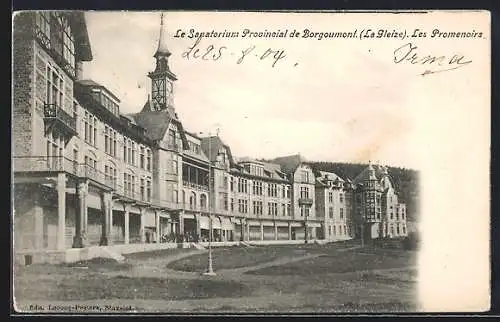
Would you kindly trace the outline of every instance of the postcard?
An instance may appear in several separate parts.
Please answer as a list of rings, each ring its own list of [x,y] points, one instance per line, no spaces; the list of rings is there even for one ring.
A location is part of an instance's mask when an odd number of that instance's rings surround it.
[[[26,11],[13,13],[12,186],[12,306],[17,313],[120,314],[152,312],[166,314],[310,314],[314,313],[483,312],[490,309],[490,42],[490,13],[486,11],[271,11],[267,12],[235,11]]]

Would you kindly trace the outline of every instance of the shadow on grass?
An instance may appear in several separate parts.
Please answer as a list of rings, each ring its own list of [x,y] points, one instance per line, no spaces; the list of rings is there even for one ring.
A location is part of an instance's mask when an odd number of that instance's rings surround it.
[[[244,274],[278,276],[285,275],[304,276],[319,275],[331,273],[345,273],[375,269],[383,269],[402,268],[414,265],[416,256],[414,252],[410,252],[401,250],[393,250],[364,248],[340,252],[327,252],[323,249],[324,254],[318,257],[296,262],[293,262],[277,266],[273,266],[247,272]]]
[[[34,276],[15,279],[15,291],[16,298],[24,300],[94,300],[117,299],[171,300],[194,299],[199,299],[217,297],[240,297],[250,295],[251,291],[246,285],[236,282],[230,282],[211,280],[184,280],[153,278],[141,278],[122,276],[109,277],[98,274],[87,274],[80,272],[70,276],[54,278],[47,277],[39,279]]]

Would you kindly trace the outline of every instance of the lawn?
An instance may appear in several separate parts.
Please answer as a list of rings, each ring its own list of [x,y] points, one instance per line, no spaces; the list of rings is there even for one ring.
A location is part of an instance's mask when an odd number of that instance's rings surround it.
[[[102,273],[102,267],[98,269],[88,265],[86,269],[57,265],[34,265],[30,267],[18,267],[15,272],[14,287],[16,298],[24,300],[84,300],[125,299],[161,299],[166,300],[195,299],[217,297],[238,297],[250,295],[250,289],[242,283],[199,279],[190,280],[155,278],[139,278],[126,276],[127,266],[115,266],[113,270],[123,269],[124,275],[108,276]]]
[[[355,241],[346,241],[348,242],[333,243],[325,245],[319,245],[312,243],[307,244],[291,245],[262,246],[244,247],[229,247],[213,248],[213,266],[219,269],[231,269],[252,266],[272,261],[285,257],[297,257],[315,253],[334,252],[356,245]],[[206,270],[208,262],[208,254],[204,253],[181,259],[170,263],[167,267],[175,270],[191,272],[198,272]]]
[[[272,247],[258,246],[253,247],[235,247],[213,248],[212,252],[213,266],[219,269],[230,269],[256,265],[262,263],[269,262],[281,257],[292,256],[301,256],[306,254],[306,250],[295,247],[279,246]],[[180,271],[195,272],[203,271],[207,268],[208,258],[208,253],[203,253],[178,260],[171,263],[166,267]]]
[[[324,248],[322,256],[314,258],[282,265],[269,267],[247,272],[246,274],[267,275],[286,275],[305,276],[329,273],[341,273],[354,272],[362,270],[397,268],[411,266],[415,264],[415,253],[413,252],[398,250],[391,250],[372,248],[366,248],[340,252],[332,248]]]
[[[190,251],[189,249],[181,248],[172,248],[170,249],[164,249],[151,251],[126,254],[122,255],[127,259],[136,260],[145,260],[149,259],[162,258],[168,256],[173,256],[178,254],[185,253]]]
[[[181,278],[187,273],[166,275],[158,273],[136,276],[135,264],[143,270],[152,267],[164,268],[162,259],[189,250],[185,249],[176,249],[129,255],[126,258],[135,260],[119,263],[112,260],[100,259],[72,264],[19,266],[15,268],[15,297],[24,301],[70,301],[93,300],[97,301],[117,299],[158,300],[169,301],[168,306],[200,312],[331,312],[410,311],[415,309],[415,270],[410,267],[415,265],[415,252],[392,249],[383,249],[374,247],[354,248],[355,243],[347,242],[324,245],[304,244],[300,245],[214,248],[214,268],[219,274],[213,278],[207,278],[195,273],[189,278]],[[248,267],[282,258],[292,258],[312,254],[321,255],[314,258],[251,271],[225,275],[222,269]],[[206,269],[208,253],[190,256],[173,262],[168,266],[178,270],[200,272]],[[214,299],[210,303],[193,301],[198,299]],[[170,300],[191,300],[176,304]],[[398,270],[376,271],[387,268],[398,268]],[[163,306],[161,301],[157,305]]]

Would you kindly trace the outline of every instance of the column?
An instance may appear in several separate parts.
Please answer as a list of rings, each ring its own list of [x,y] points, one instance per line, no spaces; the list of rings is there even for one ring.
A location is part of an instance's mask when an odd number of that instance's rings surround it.
[[[58,202],[58,211],[57,209],[58,217],[57,244],[57,250],[63,250],[66,248],[65,241],[65,233],[66,227],[65,223],[66,223],[65,219],[66,211],[66,173],[58,173],[57,184],[56,190],[57,188]]]
[[[278,240],[278,228],[276,220],[274,223],[274,228],[275,240]]]
[[[160,213],[156,211],[155,212],[155,221],[156,239],[156,243],[160,243],[161,236],[160,231]]]
[[[130,231],[129,224],[130,219],[129,206],[127,205],[125,206],[124,207],[124,242],[125,244],[129,244],[130,241],[129,240]]]
[[[240,241],[244,241],[245,239],[245,226],[246,224],[244,220],[242,219],[240,219]]]
[[[81,248],[85,247],[85,240],[86,235],[85,230],[87,225],[86,220],[86,201],[87,191],[85,183],[81,182],[76,185],[75,195],[77,199],[75,210],[75,235],[73,241],[73,248]]]
[[[108,245],[109,245],[110,240],[109,235],[110,227],[109,229],[110,223],[110,213],[112,210],[110,209],[111,205],[110,198],[111,200],[111,194],[108,192],[103,192],[101,196],[102,208],[102,213],[103,217],[101,223],[101,237],[99,245],[103,246]]]
[[[179,228],[179,234],[184,234],[184,215],[182,211],[181,212],[179,215],[179,224],[178,222]]]
[[[292,229],[291,222],[288,222],[288,239],[291,240],[292,240]]]
[[[43,209],[39,204],[39,191],[37,191],[34,200],[33,214],[34,220],[34,233],[35,237],[34,244],[35,249],[42,249],[43,247],[44,234],[43,223]]]
[[[250,241],[250,222],[247,221],[246,225],[246,229],[247,233],[246,232],[247,239],[245,240]]]
[[[264,240],[264,228],[262,220],[260,223],[261,239],[262,240]]]
[[[201,221],[201,216],[200,214],[196,214],[195,216],[196,224],[196,233],[195,240],[196,242],[200,241],[198,239],[201,235],[201,226],[200,219]]]
[[[145,207],[140,209],[140,243],[145,243],[145,212],[146,208]]]

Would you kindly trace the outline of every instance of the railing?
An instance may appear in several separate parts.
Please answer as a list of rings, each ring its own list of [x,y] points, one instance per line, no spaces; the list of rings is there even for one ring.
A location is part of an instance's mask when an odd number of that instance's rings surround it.
[[[183,181],[183,186],[186,187],[192,188],[197,190],[201,190],[208,191],[209,189],[209,187],[205,185],[202,185],[187,181]]]
[[[76,119],[65,111],[59,106],[55,104],[44,104],[44,119],[55,120],[59,122],[65,126],[70,130],[76,134]]]
[[[313,200],[310,198],[299,198],[298,201],[299,205],[311,205],[313,204]]]
[[[151,201],[151,197],[148,201],[146,194],[142,195],[139,191],[133,190],[118,184],[115,187],[115,194],[127,198],[137,201],[141,201],[146,203],[150,203]]]
[[[13,157],[13,162],[14,172],[66,172],[75,175],[77,175],[79,169],[79,165],[78,163],[63,156],[17,156]]]

